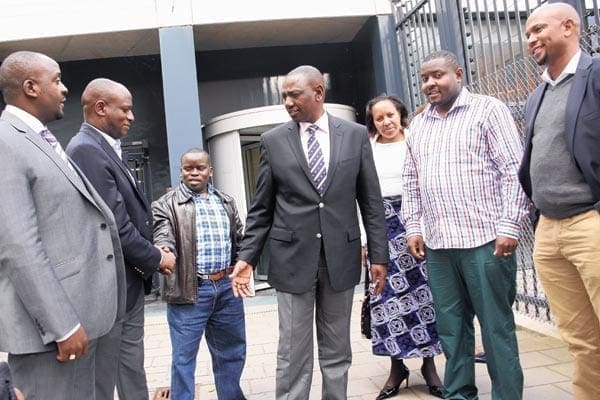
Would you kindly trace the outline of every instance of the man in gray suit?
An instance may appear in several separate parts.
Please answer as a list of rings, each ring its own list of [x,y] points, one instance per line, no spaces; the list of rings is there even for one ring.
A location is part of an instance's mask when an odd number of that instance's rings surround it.
[[[46,124],[62,117],[67,90],[61,81],[60,68],[54,60],[40,53],[17,52],[8,56],[0,66],[0,88],[7,106],[0,118],[0,171],[0,185],[3,189],[0,195],[0,219],[3,225],[0,234],[0,350],[9,352],[8,360],[14,377],[14,384],[21,389],[27,399],[94,399],[94,363],[97,339],[107,333],[125,309],[124,268],[116,224],[110,211],[88,182],[68,159],[57,140],[46,128]]]
[[[320,368],[323,376],[322,399],[346,399],[348,369],[351,363],[350,320],[354,286],[359,282],[361,271],[361,246],[357,202],[360,208],[368,241],[375,296],[381,291],[385,279],[388,251],[382,198],[367,132],[364,126],[342,120],[324,111],[325,86],[322,74],[313,66],[301,66],[289,72],[283,83],[285,106],[292,120],[262,135],[259,176],[254,200],[248,215],[245,234],[232,276],[234,293],[238,296],[250,295],[249,281],[252,267],[256,265],[265,243],[269,242],[269,282],[277,291],[279,319],[279,341],[276,378],[276,398],[281,399],[309,399],[313,365],[313,317],[315,309]]]

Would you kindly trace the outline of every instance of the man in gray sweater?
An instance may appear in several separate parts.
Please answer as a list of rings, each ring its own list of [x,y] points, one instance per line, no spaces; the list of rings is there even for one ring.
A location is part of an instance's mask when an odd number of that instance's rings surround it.
[[[527,20],[526,30],[529,52],[537,63],[546,67],[542,75],[543,82],[529,97],[525,107],[527,137],[524,156],[520,171],[520,179],[525,191],[539,211],[535,236],[534,262],[560,332],[575,360],[573,380],[573,395],[578,400],[600,399],[600,281],[600,59],[593,59],[579,48],[580,19],[575,9],[564,3],[553,3],[538,7]]]

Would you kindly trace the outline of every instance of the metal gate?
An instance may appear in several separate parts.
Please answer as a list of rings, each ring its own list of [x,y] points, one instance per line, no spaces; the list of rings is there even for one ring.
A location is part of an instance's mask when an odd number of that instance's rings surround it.
[[[465,68],[465,83],[473,92],[485,94],[501,99],[508,105],[523,136],[524,132],[523,106],[528,95],[539,83],[540,70],[527,53],[527,46],[524,34],[525,22],[531,11],[547,1],[534,0],[392,0],[402,67],[403,90],[401,94],[409,108],[414,110],[426,101],[420,90],[420,60],[430,53],[442,49],[451,51],[457,54]],[[517,300],[515,306],[518,312],[543,321],[552,321],[546,298],[538,281],[532,261],[533,231],[530,223],[525,220],[518,252]],[[600,20],[598,0],[566,0],[576,7],[582,17],[582,33],[581,46],[590,54],[600,54]]]

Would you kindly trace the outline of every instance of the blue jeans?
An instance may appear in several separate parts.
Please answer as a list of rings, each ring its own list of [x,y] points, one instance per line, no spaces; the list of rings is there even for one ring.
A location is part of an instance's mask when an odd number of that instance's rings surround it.
[[[218,398],[224,400],[239,400],[245,398],[240,386],[240,380],[246,357],[245,324],[243,302],[241,298],[234,297],[229,279],[225,278],[218,281],[203,280],[198,289],[198,302],[194,304],[167,304],[167,315],[172,345],[171,398],[175,400],[194,400],[196,359],[202,335],[204,331],[211,356],[213,371]]]

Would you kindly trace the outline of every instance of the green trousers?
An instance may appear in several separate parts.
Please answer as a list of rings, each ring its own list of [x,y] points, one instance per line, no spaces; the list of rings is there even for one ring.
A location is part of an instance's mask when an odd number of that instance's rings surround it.
[[[508,257],[497,257],[493,255],[495,243],[491,242],[480,247],[469,249],[427,249],[427,265],[429,277],[429,284],[433,295],[437,321],[436,325],[447,361],[445,370],[444,383],[447,399],[473,400],[479,398],[475,382],[474,359],[475,342],[473,321],[476,314],[480,324],[484,349],[486,353],[488,371],[492,384],[492,400],[518,400],[522,398],[523,384],[523,376],[519,358],[512,307],[516,292],[516,258],[514,254]]]

